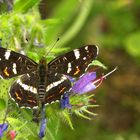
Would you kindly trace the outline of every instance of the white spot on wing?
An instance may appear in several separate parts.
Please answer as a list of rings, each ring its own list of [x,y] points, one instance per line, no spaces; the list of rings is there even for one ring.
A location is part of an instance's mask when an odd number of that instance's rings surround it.
[[[97,56],[99,53],[99,48],[100,47],[96,46],[97,50]]]
[[[68,68],[67,73],[70,73],[71,69],[72,71],[71,64],[72,63],[68,63]]]
[[[37,109],[38,107],[39,106],[34,106],[33,109]]]
[[[45,106],[49,105],[49,103],[45,103]]]
[[[20,104],[16,103],[17,107],[19,107],[19,105]]]
[[[56,102],[53,101],[49,104],[52,104]]]
[[[11,99],[15,102],[15,100],[11,95],[9,91],[9,95]]]
[[[24,90],[29,91],[35,94],[37,94],[37,89],[35,87],[29,86],[23,83],[22,82],[19,78],[17,81],[17,82]]]
[[[86,46],[85,49],[86,50],[88,51],[88,46]]]
[[[57,102],[59,102],[59,100],[54,101]]]
[[[28,74],[27,75],[30,79],[30,75]]]
[[[83,60],[86,60],[86,57],[83,57]]]
[[[36,94],[37,93],[37,89],[31,86],[30,85],[29,91]]]
[[[20,106],[21,109],[25,108],[25,106]],[[18,103],[17,106],[19,106]],[[26,108],[28,108],[27,106]]]
[[[11,50],[7,50],[5,53],[5,55],[4,55],[6,60],[8,60],[10,56]]]
[[[67,60],[67,58],[65,57],[63,57],[63,60]]]
[[[55,75],[56,77],[58,73],[55,73]]]
[[[58,86],[60,84],[68,78],[66,76],[62,76],[60,80],[52,83],[46,87],[46,92],[47,92],[54,87]]]
[[[80,58],[80,53],[78,49],[75,49],[74,52],[75,58],[78,59]]]
[[[85,49],[88,54],[89,52],[89,46],[86,46]]]
[[[17,74],[16,65],[16,63],[13,63],[13,73],[16,74]]]
[[[22,106],[22,108],[32,109],[31,108],[31,107]]]

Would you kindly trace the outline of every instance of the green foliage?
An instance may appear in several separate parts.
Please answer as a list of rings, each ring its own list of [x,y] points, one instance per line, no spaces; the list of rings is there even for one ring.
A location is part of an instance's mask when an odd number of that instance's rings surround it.
[[[13,7],[14,11],[14,12],[25,13],[27,12],[36,5],[39,4],[39,0],[31,0],[25,1],[17,0],[15,4],[14,5],[14,9]]]
[[[6,104],[4,99],[0,99],[0,110],[2,110],[6,108]]]
[[[104,64],[97,60],[94,60],[89,66],[91,65],[92,67],[92,65],[102,67],[100,68],[107,69],[107,68]]]
[[[12,12],[8,12],[6,3],[0,3],[0,38],[2,38],[2,47],[8,48],[20,52],[24,50],[27,56],[38,62],[41,56],[46,56],[48,61],[52,60],[56,55],[61,54],[79,46],[83,43],[98,44],[105,50],[103,55],[107,53],[109,49],[112,50],[118,49],[119,50],[125,50],[132,59],[139,62],[140,56],[140,49],[139,45],[140,31],[139,25],[140,21],[139,14],[140,4],[139,0],[128,0],[124,1],[120,0],[114,1],[107,1],[103,0],[99,1],[87,0],[70,0],[52,1],[53,5],[53,8],[46,7],[48,15],[46,19],[42,20],[40,16],[39,7],[40,0],[30,0],[26,1],[20,0],[15,0],[14,3]],[[74,140],[78,138],[82,140],[90,139],[91,140],[94,138],[96,140],[119,140],[124,139],[135,140],[139,139],[139,122],[130,130],[120,133],[112,131],[105,125],[106,123],[99,122],[94,125],[90,119],[98,114],[93,113],[95,108],[99,106],[92,102],[90,102],[94,93],[90,93],[93,95],[71,96],[70,101],[73,106],[71,110],[69,109],[61,110],[58,103],[53,104],[46,107],[46,113],[48,121],[45,139],[52,140],[57,140],[70,139]],[[17,133],[16,140],[37,140],[38,136],[39,126],[31,121],[33,116],[31,110],[25,109],[19,109],[11,100],[9,103],[9,110],[7,120],[10,125],[8,130],[16,130]],[[8,89],[12,82],[7,80],[0,80],[0,120],[2,123],[9,98],[8,93]],[[95,61],[91,64],[107,69],[104,65],[98,61]],[[75,116],[85,119],[86,123],[84,122],[82,126],[79,119],[75,121]],[[114,61],[111,56],[109,59],[113,62],[118,60],[118,54]],[[101,98],[103,103],[104,103],[105,98],[101,92]],[[58,38],[60,39],[52,50],[52,47]],[[118,85],[124,86],[119,79]],[[4,135],[3,139],[7,139],[6,135]],[[135,109],[138,109],[138,102]],[[126,62],[122,62],[123,66]],[[128,77],[122,81],[127,79],[131,79]],[[86,120],[90,120],[89,124]],[[47,1],[48,6],[50,1]],[[114,125],[117,125],[114,120]],[[47,53],[51,50],[51,53]],[[111,94],[111,100],[113,97]],[[67,127],[69,124],[70,128]],[[112,118],[107,118],[108,120]],[[80,128],[78,127],[80,123]]]
[[[139,48],[140,40],[140,32],[135,32],[137,33],[129,34],[131,35],[127,37],[125,41],[126,51],[128,51],[129,54],[133,56],[139,60],[140,58],[140,46]]]
[[[68,47],[64,47],[65,44],[73,38],[74,38],[84,24],[88,16],[92,6],[93,1],[90,0],[79,2],[75,0],[69,1],[63,1],[57,5],[56,9],[53,13],[52,18],[43,20],[40,17],[38,9],[39,0],[34,1],[30,0],[28,2],[20,0],[16,0],[14,4],[12,13],[5,13],[0,16],[0,26],[1,24],[0,33],[0,38],[2,38],[2,46],[13,50],[20,51],[24,50],[27,55],[36,61],[38,61],[43,55],[47,55],[48,59],[54,58],[54,52],[56,56],[56,54],[69,49]],[[74,109],[70,110],[66,109],[65,110],[61,110],[58,103],[56,103],[47,107],[46,113],[48,121],[47,128],[47,134],[45,138],[53,140],[57,140],[60,137],[58,132],[60,125],[60,120],[64,122],[69,125],[74,130],[73,122],[72,124],[70,112],[73,114],[74,113],[80,117],[90,119],[88,116],[84,115],[86,113],[92,115],[96,115],[88,110],[87,111],[88,107],[96,107],[89,104],[89,100],[91,97],[82,96],[78,97],[73,96],[75,97],[71,97],[71,104],[75,105]],[[9,130],[14,129],[18,134],[16,137],[17,140],[22,138],[23,139],[37,139],[39,130],[39,127],[35,123],[31,122],[33,116],[31,111],[27,109],[18,109],[11,100],[8,104],[8,109],[9,111],[6,119],[10,125]],[[0,86],[1,90],[1,97],[0,102],[1,110],[4,110],[6,107],[6,103],[8,98],[7,94],[8,90],[4,87],[5,83],[7,87],[11,85],[5,82],[8,81],[4,81]],[[49,54],[47,54],[51,48],[53,46],[54,42],[60,36],[60,40]],[[4,111],[1,115],[1,119],[4,118]],[[83,105],[76,107],[77,103]],[[64,48],[59,49],[60,46]]]

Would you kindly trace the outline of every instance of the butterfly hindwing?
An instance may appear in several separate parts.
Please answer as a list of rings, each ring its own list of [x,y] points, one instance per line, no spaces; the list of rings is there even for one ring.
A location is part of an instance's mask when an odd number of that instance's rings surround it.
[[[7,49],[0,47],[0,77],[6,79],[14,77],[20,75],[30,72],[34,70],[36,70],[38,64],[31,59],[23,55]]]
[[[85,71],[89,64],[95,59],[96,59],[96,58],[98,54],[98,47],[94,45],[86,45],[88,46],[84,46],[78,49],[76,49],[65,54],[58,57],[57,57],[48,64],[49,69],[53,71],[50,72],[55,73],[53,72],[58,73],[59,73],[71,76],[72,77],[78,77],[82,75]]]
[[[36,72],[32,72],[34,73],[26,74],[25,74],[19,78],[19,79],[14,82],[10,89],[9,93],[11,98],[16,102],[19,107],[27,107],[32,108],[36,106],[37,106],[37,76]]]
[[[69,79],[64,75],[58,74],[54,77],[54,75],[50,74],[48,76],[48,86],[47,84],[46,89],[45,104],[46,104],[54,102],[57,100],[60,100],[61,96],[66,92],[70,90],[71,86],[71,83]]]
[[[33,108],[38,106],[38,102],[37,89],[38,84],[37,79],[38,79],[37,74],[36,72],[31,72],[33,73],[23,75],[20,79],[19,79],[11,86],[10,91],[10,95],[13,100],[17,103],[19,107],[26,107]],[[47,77],[46,77],[48,80],[46,84],[46,92],[44,93],[45,95],[45,99],[44,104],[49,104],[56,101],[56,100],[60,100],[61,96],[63,95],[65,91],[67,91],[71,88],[71,84],[69,80],[63,75],[56,75],[58,76],[51,75],[47,75]]]

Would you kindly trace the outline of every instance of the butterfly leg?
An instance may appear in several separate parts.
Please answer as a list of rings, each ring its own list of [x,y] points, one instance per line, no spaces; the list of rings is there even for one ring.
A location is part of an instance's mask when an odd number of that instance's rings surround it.
[[[69,102],[69,97],[70,93],[68,91],[66,94],[65,92],[60,101],[60,107],[63,109],[67,108],[71,108],[72,107],[70,103]]]

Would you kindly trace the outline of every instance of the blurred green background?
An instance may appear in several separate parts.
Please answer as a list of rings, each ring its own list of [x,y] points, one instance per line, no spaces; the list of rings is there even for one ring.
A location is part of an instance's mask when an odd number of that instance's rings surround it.
[[[100,52],[98,58],[101,62],[107,66],[109,71],[110,70],[118,65],[118,70],[108,77],[98,89],[94,91],[97,102],[100,106],[97,108],[92,110],[92,112],[98,113],[98,116],[92,117],[92,120],[88,120],[82,119],[72,114],[72,119],[74,130],[72,130],[67,124],[63,123],[60,125],[58,133],[51,137],[47,140],[78,140],[76,139],[85,140],[140,140],[140,79],[139,81],[140,73],[140,0],[66,0],[41,0],[43,1],[33,0],[24,1],[20,0],[12,1],[8,1],[0,1],[0,38],[2,38],[1,46],[14,49],[18,51],[24,50],[28,56],[38,61],[47,49],[51,47],[58,38],[60,38],[52,52],[48,59],[53,58],[59,54],[79,47],[86,44],[95,44],[99,46]],[[51,123],[49,123],[50,127]]]

